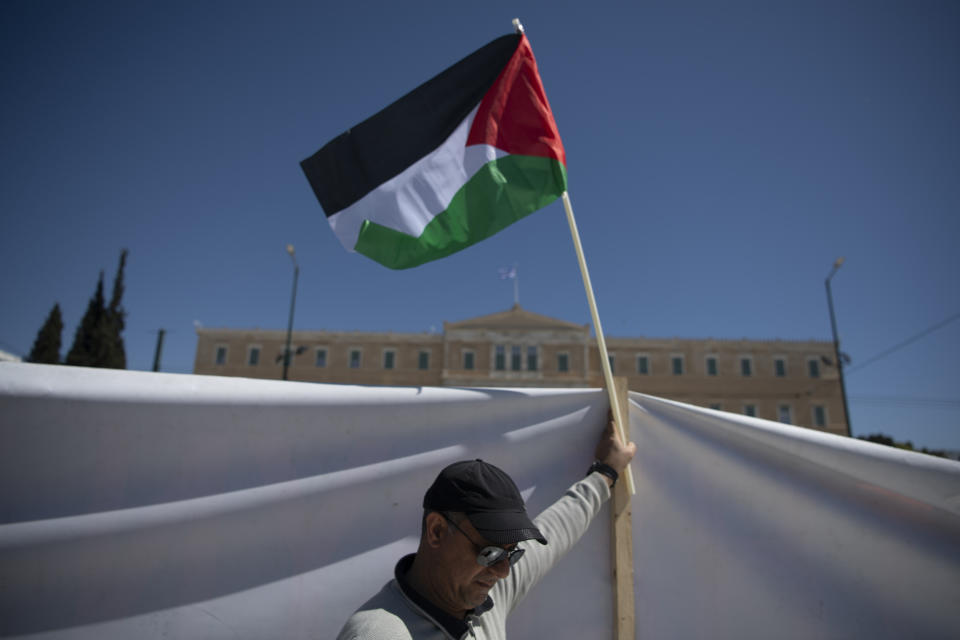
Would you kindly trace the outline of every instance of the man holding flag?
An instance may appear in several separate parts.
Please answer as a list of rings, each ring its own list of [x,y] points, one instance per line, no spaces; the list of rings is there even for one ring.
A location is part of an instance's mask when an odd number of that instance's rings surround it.
[[[344,132],[300,164],[337,237],[346,248],[394,269],[406,269],[452,254],[486,238],[562,196],[575,243],[604,362],[606,350],[568,198],[565,152],[527,39],[516,20],[517,32],[490,42],[366,120]],[[531,522],[515,484],[503,470],[480,460],[458,462],[443,469],[424,497],[423,525],[417,553],[399,560],[394,579],[350,617],[339,636],[340,640],[447,638],[505,639],[506,617],[539,579],[578,541],[609,496],[611,488],[625,468],[627,486],[633,492],[628,466],[637,448],[627,440],[608,366],[604,370],[617,428],[611,416],[586,478],[573,485],[559,500]]]
[[[622,444],[616,436],[611,417],[595,451],[595,459],[585,478],[575,484],[556,502],[531,522],[514,481],[501,469],[480,460],[456,462],[442,470],[425,495],[421,536],[417,553],[403,557],[395,567],[395,578],[351,616],[338,636],[338,640],[402,640],[475,638],[476,640],[506,639],[506,617],[530,590],[580,538],[610,495],[611,489],[636,452],[635,443]]]

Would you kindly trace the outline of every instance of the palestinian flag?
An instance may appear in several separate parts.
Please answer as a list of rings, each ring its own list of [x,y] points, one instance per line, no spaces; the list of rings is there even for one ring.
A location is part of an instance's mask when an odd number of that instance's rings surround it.
[[[390,268],[403,269],[441,258],[481,241],[556,199],[566,188],[565,153],[526,36],[517,33],[494,40],[330,142],[300,164],[337,237],[348,250],[358,252]]]

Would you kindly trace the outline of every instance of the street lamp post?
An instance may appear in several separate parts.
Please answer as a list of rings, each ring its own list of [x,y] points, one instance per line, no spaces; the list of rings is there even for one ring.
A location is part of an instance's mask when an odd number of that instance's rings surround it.
[[[832,297],[831,280],[841,266],[844,262],[844,258],[840,257],[835,262],[831,271],[825,281],[832,331],[836,365],[841,389],[844,416],[848,437],[852,435],[847,399],[843,369],[843,359],[840,352],[839,341]]]
[[[288,244],[285,249],[293,261],[294,267],[294,274],[288,325],[286,340],[286,344],[283,356],[283,372],[282,379],[287,381],[291,355],[291,347],[292,329],[299,271],[299,267],[295,257],[295,252],[293,244]]]

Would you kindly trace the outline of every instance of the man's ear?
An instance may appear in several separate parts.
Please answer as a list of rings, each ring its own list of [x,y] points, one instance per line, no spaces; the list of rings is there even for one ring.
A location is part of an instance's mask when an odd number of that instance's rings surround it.
[[[432,547],[438,547],[442,538],[446,534],[447,528],[447,524],[445,519],[439,512],[431,512],[426,515],[426,520],[425,533],[424,537],[427,544]]]

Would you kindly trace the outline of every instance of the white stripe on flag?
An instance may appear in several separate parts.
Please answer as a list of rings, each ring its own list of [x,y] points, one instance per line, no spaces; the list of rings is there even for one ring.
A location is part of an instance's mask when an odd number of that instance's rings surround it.
[[[375,189],[349,207],[328,218],[330,225],[344,247],[353,252],[363,222],[367,220],[418,238],[432,219],[447,208],[458,190],[487,162],[510,154],[488,145],[465,146],[478,106],[439,147],[413,164],[404,171]]]

